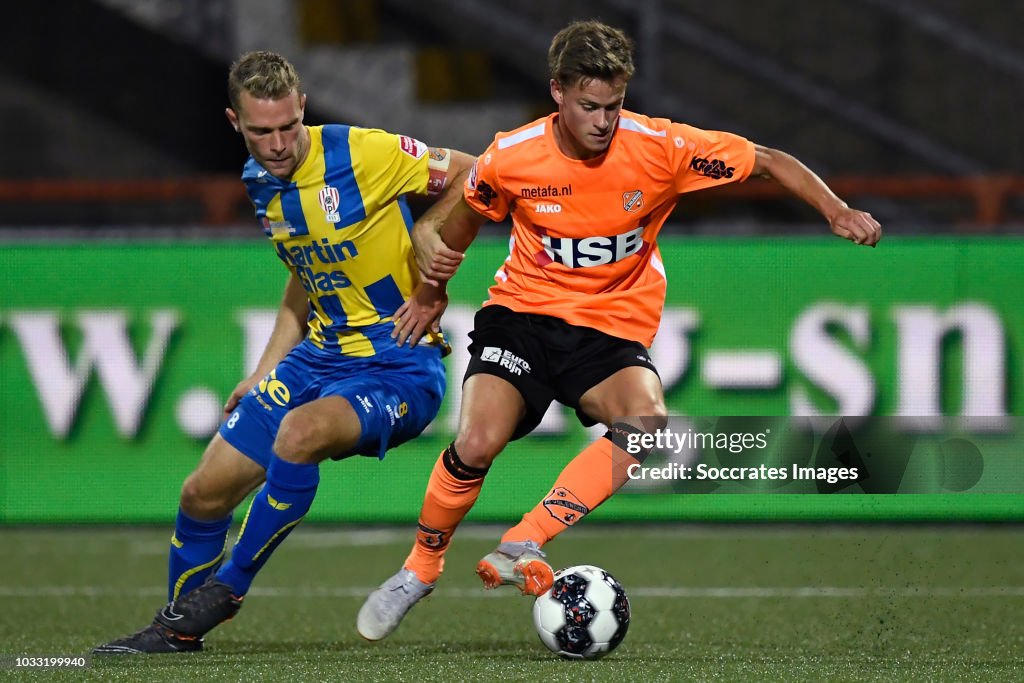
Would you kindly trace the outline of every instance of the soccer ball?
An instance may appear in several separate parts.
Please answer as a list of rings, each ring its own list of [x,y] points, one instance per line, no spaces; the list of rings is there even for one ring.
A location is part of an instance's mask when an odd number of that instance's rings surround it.
[[[549,649],[566,659],[597,659],[616,648],[626,635],[630,620],[630,607],[628,598],[622,585],[604,569],[590,565],[580,565],[562,569],[555,573],[552,588],[535,601],[533,609],[534,624],[541,640]]]

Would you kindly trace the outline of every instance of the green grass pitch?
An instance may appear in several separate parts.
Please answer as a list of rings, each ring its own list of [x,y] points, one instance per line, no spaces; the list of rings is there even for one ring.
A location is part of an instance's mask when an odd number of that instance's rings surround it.
[[[457,533],[436,593],[414,609],[398,631],[384,643],[365,643],[354,630],[355,615],[366,593],[400,566],[412,539],[412,529],[305,526],[293,533],[259,576],[238,617],[209,634],[203,654],[91,658],[88,670],[14,670],[11,655],[80,656],[97,644],[145,626],[164,600],[168,528],[0,528],[3,568],[0,578],[0,679],[139,681],[341,680],[422,681],[676,681],[825,681],[1024,681],[1024,535],[1018,526],[582,526],[562,535],[546,548],[555,567],[586,563],[604,566],[624,584],[632,602],[632,623],[621,648],[597,662],[562,661],[543,648],[532,628],[531,602],[511,589],[483,592],[473,572],[477,559],[495,546],[500,527],[470,526]]]

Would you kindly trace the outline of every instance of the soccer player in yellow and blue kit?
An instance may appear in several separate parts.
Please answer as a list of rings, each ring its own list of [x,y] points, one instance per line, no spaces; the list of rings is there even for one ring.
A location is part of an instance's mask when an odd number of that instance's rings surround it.
[[[305,97],[293,66],[278,54],[257,51],[240,58],[230,69],[228,121],[242,136],[250,153],[242,177],[262,228],[290,273],[273,332],[254,373],[237,386],[225,405],[225,421],[183,486],[169,560],[169,603],[159,611],[153,623],[137,633],[95,648],[98,654],[201,651],[205,633],[237,612],[258,570],[310,508],[317,489],[320,462],[360,454],[383,458],[386,450],[417,436],[435,417],[445,392],[445,372],[440,358],[448,349],[439,330],[426,330],[424,342],[411,347],[395,343],[393,313],[411,297],[420,280],[411,235],[413,222],[404,197],[414,194],[439,197],[420,221],[441,221],[457,198],[473,158],[453,150],[429,147],[414,139],[381,131],[340,125],[304,126]],[[234,508],[263,482],[246,515],[230,558],[224,563],[227,536]]]

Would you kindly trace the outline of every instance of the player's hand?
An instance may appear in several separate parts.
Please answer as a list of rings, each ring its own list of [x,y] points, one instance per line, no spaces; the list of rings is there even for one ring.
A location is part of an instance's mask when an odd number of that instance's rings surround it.
[[[258,376],[253,375],[243,380],[237,385],[228,398],[224,406],[224,416],[227,417],[234,411],[242,397],[246,395],[259,380]]]
[[[459,266],[464,258],[464,254],[447,247],[437,232],[433,230],[414,230],[412,236],[417,263],[425,281],[436,286],[441,281],[446,281],[453,277]]]
[[[428,329],[435,331],[440,330],[439,321],[448,304],[448,297],[446,292],[437,286],[424,282],[419,285],[412,295],[396,312],[394,316],[395,328],[392,332],[391,337],[397,340],[397,345],[402,347],[408,340],[409,346],[415,346]]]
[[[846,207],[835,214],[830,221],[831,230],[836,235],[852,241],[856,244],[874,247],[882,237],[881,225],[869,213]]]

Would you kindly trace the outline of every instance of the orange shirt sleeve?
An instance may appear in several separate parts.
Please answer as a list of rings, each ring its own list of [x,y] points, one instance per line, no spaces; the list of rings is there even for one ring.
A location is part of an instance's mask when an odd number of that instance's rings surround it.
[[[495,141],[476,160],[466,181],[464,189],[464,195],[466,203],[477,212],[495,222],[500,222],[509,214],[510,200],[500,182],[497,168],[498,164],[497,141]]]
[[[742,181],[748,177],[753,167],[755,159],[754,145],[747,139],[731,133],[718,131],[707,131],[684,124],[672,123],[671,128],[675,188],[680,194],[718,185]]]

